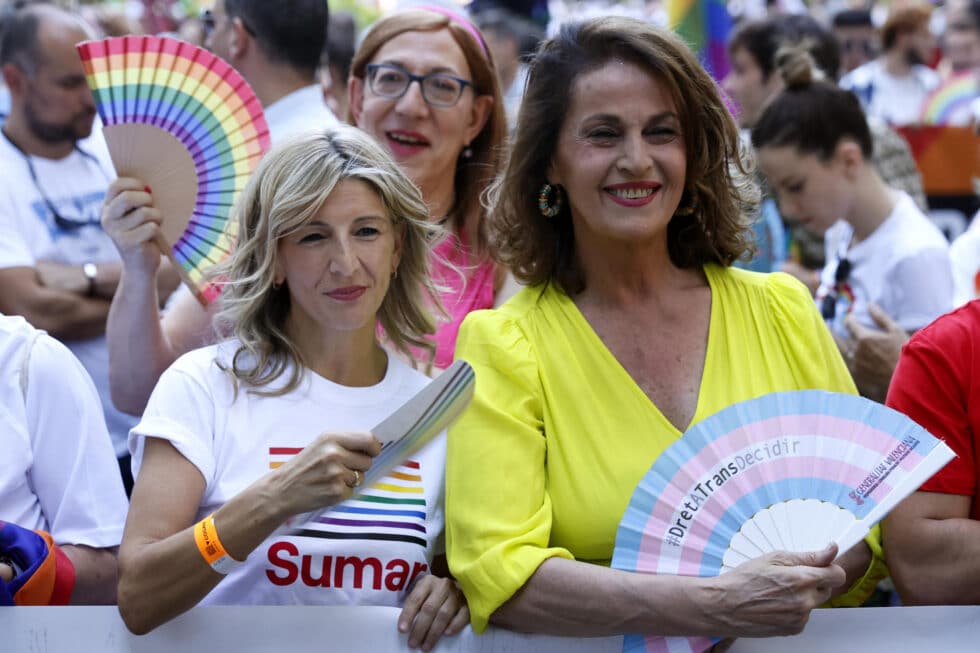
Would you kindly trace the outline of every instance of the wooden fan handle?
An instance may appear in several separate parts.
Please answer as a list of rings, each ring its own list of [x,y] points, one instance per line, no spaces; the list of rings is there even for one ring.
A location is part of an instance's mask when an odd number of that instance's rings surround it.
[[[186,271],[175,258],[172,248],[167,242],[164,236],[161,232],[157,232],[154,241],[164,256],[168,258],[182,280],[190,290],[202,307],[207,308],[209,303],[201,291],[197,286],[190,278]]]

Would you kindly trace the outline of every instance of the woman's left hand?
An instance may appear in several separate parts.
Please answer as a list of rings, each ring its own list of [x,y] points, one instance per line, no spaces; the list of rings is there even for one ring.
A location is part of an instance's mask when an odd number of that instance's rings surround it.
[[[399,632],[409,632],[408,644],[410,648],[419,648],[428,652],[434,647],[441,636],[458,634],[469,622],[469,612],[465,598],[457,583],[451,579],[426,574],[415,582],[405,601],[398,623]]]

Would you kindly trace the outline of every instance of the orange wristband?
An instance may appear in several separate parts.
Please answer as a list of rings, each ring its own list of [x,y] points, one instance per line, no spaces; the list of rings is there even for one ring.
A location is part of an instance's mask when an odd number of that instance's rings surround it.
[[[209,566],[219,574],[226,575],[243,563],[230,557],[221,543],[216,531],[212,513],[195,524],[194,531],[195,542],[202,556]]]

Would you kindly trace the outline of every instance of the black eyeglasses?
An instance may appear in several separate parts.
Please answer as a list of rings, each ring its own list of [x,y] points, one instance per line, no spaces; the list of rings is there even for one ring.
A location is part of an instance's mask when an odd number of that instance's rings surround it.
[[[56,226],[63,231],[73,231],[89,225],[100,225],[100,216],[98,212],[93,215],[80,215],[76,216],[66,215],[59,211],[39,183],[31,157],[7,135],[6,130],[0,129],[3,136],[23,157],[27,166],[32,182],[46,207],[51,214]],[[95,164],[106,178],[107,186],[111,180],[99,161],[94,155],[81,149],[76,144],[75,149],[85,158]]]
[[[431,73],[424,75],[416,75],[399,66],[392,64],[368,64],[366,67],[369,87],[376,95],[389,99],[400,99],[407,91],[412,82],[419,82],[423,99],[430,105],[440,107],[450,107],[456,104],[467,86],[473,86],[472,82],[446,73]]]
[[[212,9],[202,9],[198,17],[204,31],[204,35],[205,39],[209,38],[213,33],[216,27],[216,20]],[[242,16],[237,16],[241,22],[246,32],[254,38],[256,34],[252,28],[248,24]],[[233,16],[228,16],[230,20],[234,18]]]
[[[832,320],[836,318],[837,302],[843,287],[846,283],[849,277],[852,266],[851,262],[846,258],[840,258],[835,272],[833,289],[823,298],[821,305],[821,311],[822,317],[826,320]]]

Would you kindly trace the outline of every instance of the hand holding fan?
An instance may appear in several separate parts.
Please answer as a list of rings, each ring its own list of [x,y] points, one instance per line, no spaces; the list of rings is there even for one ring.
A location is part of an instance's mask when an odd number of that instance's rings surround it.
[[[381,451],[365,474],[363,483],[354,489],[352,499],[385,477],[397,466],[450,426],[463,412],[472,398],[475,385],[475,375],[469,364],[462,360],[458,360],[396,411],[376,426],[371,431],[382,444]],[[276,532],[302,534],[302,524],[318,520],[330,507],[313,512],[296,515],[287,520]]]
[[[154,202],[163,214],[162,236],[157,242],[203,305],[217,296],[217,288],[203,283],[205,269],[227,258],[236,236],[236,223],[229,219],[232,205],[269,144],[269,134],[260,103],[244,79],[224,61],[205,50],[176,39],[151,36],[128,36],[80,43],[77,47],[104,126],[103,133],[118,175],[141,178],[153,190]]]
[[[905,416],[874,402],[856,396],[819,391],[774,393],[728,407],[694,426],[659,456],[637,487],[619,525],[612,567],[646,573],[714,577],[773,550],[814,551],[836,541],[842,554],[860,541],[890,510],[954,457],[953,451]],[[624,639],[624,651],[702,652],[714,643],[710,638],[671,638],[630,635]]]

